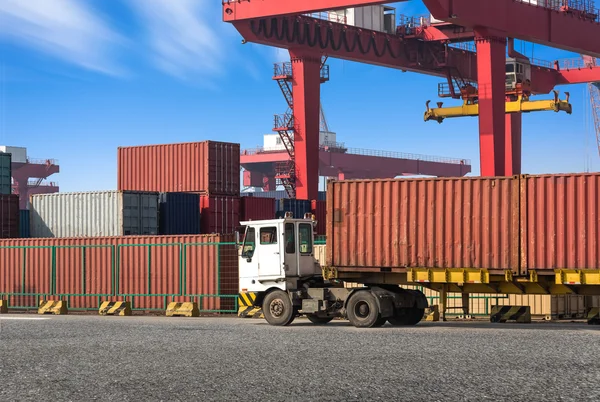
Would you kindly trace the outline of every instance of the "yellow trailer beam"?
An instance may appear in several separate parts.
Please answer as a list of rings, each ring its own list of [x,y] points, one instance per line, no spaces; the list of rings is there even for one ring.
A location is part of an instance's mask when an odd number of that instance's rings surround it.
[[[569,93],[566,91],[566,100],[560,100],[558,96],[558,92],[554,91],[555,96],[553,100],[544,100],[532,101],[519,96],[518,100],[506,102],[505,113],[524,113],[546,111],[551,111],[558,112],[563,111],[569,114],[572,114],[572,106],[569,102]],[[443,102],[438,102],[438,108],[429,108],[430,101],[425,102],[427,109],[424,115],[424,120],[427,121],[433,120],[441,123],[444,119],[469,116],[479,116],[479,105],[476,103],[470,103],[466,98],[462,106],[442,108]]]

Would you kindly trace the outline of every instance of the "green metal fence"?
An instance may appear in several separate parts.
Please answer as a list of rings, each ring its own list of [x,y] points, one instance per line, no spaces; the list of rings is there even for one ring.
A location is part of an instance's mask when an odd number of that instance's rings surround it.
[[[10,308],[28,308],[37,307],[38,300],[42,298],[67,300],[69,307],[74,297],[95,297],[97,306],[70,307],[70,310],[96,310],[102,301],[110,299],[130,301],[134,310],[164,310],[170,301],[196,301],[202,313],[237,313],[238,306],[237,293],[237,254],[234,243],[158,243],[156,244],[114,244],[92,245],[38,246],[0,246],[0,261],[9,262],[0,268],[0,298],[6,298]],[[204,269],[199,266],[192,266],[188,262],[191,247],[201,247],[214,248],[206,251],[213,253],[215,259],[214,286],[207,286],[215,289],[216,293],[188,293],[188,289],[203,289],[203,283],[197,283],[194,287],[188,280],[188,273]],[[158,293],[152,291],[153,277],[160,273],[153,272],[153,250],[175,246],[178,252],[169,254],[178,261],[166,262],[175,267],[178,274],[177,291]],[[136,249],[134,255],[141,255],[141,248],[145,248],[145,266],[142,268],[143,261],[134,261],[135,266],[128,265],[127,270],[134,271],[144,269],[146,273],[144,292],[135,293],[124,291],[121,279],[124,267],[123,256],[130,248]],[[80,291],[60,292],[56,290],[60,267],[71,267],[80,266]],[[90,265],[110,275],[110,289],[103,292],[92,292],[87,285],[88,280],[97,281],[101,272],[90,272]],[[90,263],[89,254],[92,249],[102,249],[109,253],[105,263]],[[138,299],[144,297],[162,298],[162,307],[136,307]],[[77,254],[78,261],[58,262],[58,256],[63,249],[81,250]],[[20,280],[19,285],[14,278],[12,284],[7,282],[9,277],[17,278],[17,269]],[[43,291],[27,291],[31,287],[43,287]],[[34,284],[28,283],[28,274],[32,274]],[[11,265],[10,259],[15,259],[16,265]],[[33,266],[36,272],[32,273],[28,272]],[[224,247],[234,247],[225,251]]]

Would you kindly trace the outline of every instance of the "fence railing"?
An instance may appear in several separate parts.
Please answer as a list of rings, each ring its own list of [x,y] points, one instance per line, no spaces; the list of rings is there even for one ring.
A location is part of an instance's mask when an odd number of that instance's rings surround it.
[[[66,299],[71,310],[96,310],[102,301],[109,299],[130,301],[133,310],[165,310],[169,301],[197,301],[200,311],[206,313],[237,313],[237,250],[234,243],[166,243],[159,244],[56,245],[44,246],[0,246],[1,260],[5,262],[0,267],[0,297],[6,297],[10,308],[35,308],[40,298]],[[166,292],[153,291],[153,281],[160,281],[161,288],[169,288]],[[91,298],[86,300],[78,300],[79,307],[71,307],[71,301],[75,298]],[[192,289],[214,289],[215,292],[205,293],[192,291]],[[61,254],[61,250],[74,250],[66,256]],[[155,265],[152,258],[156,252],[159,260]],[[131,257],[144,255],[146,259],[138,258],[133,261]],[[204,246],[194,254],[190,249]],[[176,287],[171,286],[174,278],[178,278]],[[130,248],[136,248],[135,253],[126,253]],[[171,248],[170,252],[159,252],[165,248]],[[144,270],[144,278],[137,275]],[[141,299],[142,307],[136,306]],[[91,250],[102,250],[93,254]],[[8,278],[15,278],[10,284]],[[155,298],[150,301],[141,298]],[[137,288],[144,291],[131,291]],[[203,278],[194,280],[198,275]],[[128,280],[124,280],[126,271]],[[57,286],[61,278],[61,287]],[[143,306],[145,300],[149,305]],[[195,260],[190,262],[192,255]]]

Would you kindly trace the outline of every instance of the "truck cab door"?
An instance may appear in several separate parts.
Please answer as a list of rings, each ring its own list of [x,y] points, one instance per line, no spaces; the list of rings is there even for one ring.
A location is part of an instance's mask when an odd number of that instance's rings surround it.
[[[298,232],[297,241],[297,263],[298,275],[302,277],[315,275],[320,273],[320,268],[316,263],[314,256],[313,235],[313,225],[309,222],[299,222],[297,225],[297,234]]]
[[[259,258],[257,250],[256,234],[256,230],[253,226],[246,229],[239,262],[239,291],[243,292],[261,290],[257,288],[258,270],[258,264]]]
[[[282,237],[280,237],[278,228],[275,224],[273,225],[258,227],[258,245],[257,249],[259,257],[258,262],[258,272],[259,278],[265,278],[274,279],[284,277],[283,268]]]

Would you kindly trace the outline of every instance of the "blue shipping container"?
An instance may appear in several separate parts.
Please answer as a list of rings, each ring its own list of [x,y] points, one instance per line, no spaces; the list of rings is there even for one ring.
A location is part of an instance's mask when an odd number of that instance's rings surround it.
[[[160,206],[159,219],[159,233],[162,235],[176,235],[197,234],[201,234],[200,205],[200,195],[192,193],[161,193],[159,199]]]
[[[28,210],[20,210],[19,234],[20,239],[21,238],[28,238],[31,236],[30,233],[30,211]]]
[[[288,199],[282,199],[276,201],[276,218],[283,218],[286,212],[292,212],[294,218],[303,218],[305,214],[311,212],[311,201],[304,200]]]

